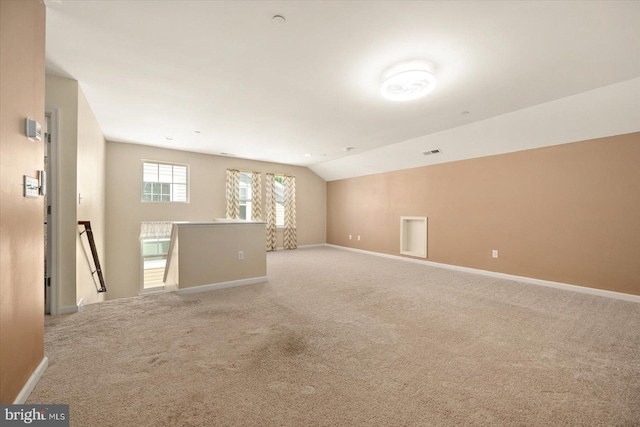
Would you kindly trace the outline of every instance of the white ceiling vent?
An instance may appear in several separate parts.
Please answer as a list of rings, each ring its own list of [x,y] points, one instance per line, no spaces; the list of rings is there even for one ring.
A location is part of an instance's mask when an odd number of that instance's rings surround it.
[[[441,150],[439,149],[436,149],[432,150],[424,151],[422,154],[426,156],[429,155],[436,154],[440,154],[441,152]]]

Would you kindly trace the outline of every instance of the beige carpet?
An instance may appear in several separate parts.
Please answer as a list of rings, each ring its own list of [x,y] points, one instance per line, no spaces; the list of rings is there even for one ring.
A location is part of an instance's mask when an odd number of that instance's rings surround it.
[[[166,294],[121,300],[87,306],[83,313],[47,318],[46,345],[49,367],[30,398],[29,403],[70,403],[71,426],[443,426],[450,425],[525,426],[640,426],[640,305],[633,303],[456,272],[320,246],[268,254],[268,283],[184,296]]]

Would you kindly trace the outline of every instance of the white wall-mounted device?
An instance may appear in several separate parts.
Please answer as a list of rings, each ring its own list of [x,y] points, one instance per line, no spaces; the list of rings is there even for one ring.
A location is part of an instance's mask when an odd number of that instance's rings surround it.
[[[33,198],[37,198],[39,191],[38,179],[24,175],[23,178],[24,191],[23,193],[24,197]]]
[[[45,196],[46,194],[47,180],[46,172],[45,170],[42,170],[38,171],[38,179],[39,191],[39,195]]]
[[[26,117],[25,124],[26,122],[26,136],[31,139],[42,140],[42,128],[40,124],[36,121]]]

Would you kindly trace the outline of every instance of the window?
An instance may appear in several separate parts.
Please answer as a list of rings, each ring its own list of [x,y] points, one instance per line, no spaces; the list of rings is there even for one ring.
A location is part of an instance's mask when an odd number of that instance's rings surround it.
[[[239,219],[246,220],[251,220],[252,216],[252,172],[240,172],[239,177]]]
[[[143,282],[143,288],[146,289],[160,287],[164,286],[163,279],[170,241],[170,238],[152,238],[142,240],[142,251],[144,275]]]
[[[143,178],[142,201],[147,202],[188,202],[188,165],[184,165],[165,163],[149,162],[143,161]]]
[[[284,228],[284,219],[285,215],[284,202],[284,175],[274,175],[274,186],[276,209],[276,228]]]
[[[173,226],[173,222],[169,221],[143,221],[140,225],[140,230],[142,277],[142,292],[161,289],[164,285],[164,275],[170,244],[170,239]]]

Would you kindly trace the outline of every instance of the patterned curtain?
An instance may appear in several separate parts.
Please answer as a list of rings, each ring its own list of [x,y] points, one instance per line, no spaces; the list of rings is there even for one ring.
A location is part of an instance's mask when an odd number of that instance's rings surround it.
[[[173,222],[169,221],[149,221],[145,222],[141,222],[140,240],[152,239],[167,238],[171,236]]]
[[[262,221],[261,183],[261,172],[252,172],[252,192],[251,190],[252,198],[252,206],[251,219],[254,221]]]
[[[276,200],[275,196],[274,173],[266,173],[266,223],[267,221],[266,230],[266,251],[272,251],[276,250]]]
[[[226,178],[226,218],[231,219],[239,219],[239,171],[232,169],[227,169]]]
[[[284,181],[285,193],[284,208],[285,212],[284,223],[285,227],[284,232],[284,249],[297,249],[296,224],[296,201],[295,176],[285,176]]]

